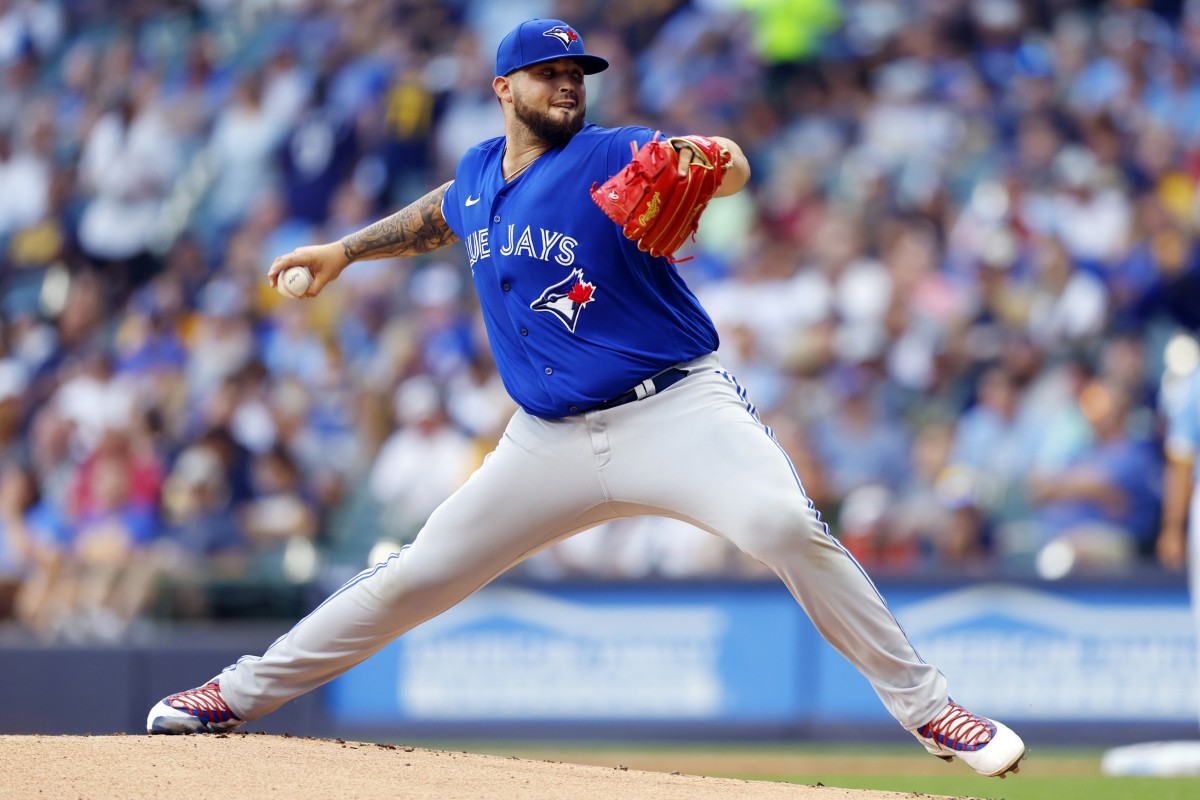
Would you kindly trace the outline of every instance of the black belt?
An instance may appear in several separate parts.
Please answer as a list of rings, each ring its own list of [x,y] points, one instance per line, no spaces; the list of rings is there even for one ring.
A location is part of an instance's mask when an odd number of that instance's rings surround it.
[[[676,368],[670,368],[639,384],[632,389],[614,398],[597,405],[596,410],[609,409],[642,399],[664,391],[688,375],[688,371]]]

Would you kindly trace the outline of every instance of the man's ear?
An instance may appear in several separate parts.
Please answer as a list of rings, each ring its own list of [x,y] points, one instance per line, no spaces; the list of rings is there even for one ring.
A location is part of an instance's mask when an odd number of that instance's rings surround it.
[[[512,103],[512,92],[510,79],[506,76],[498,76],[494,78],[492,86],[494,92],[501,103]]]

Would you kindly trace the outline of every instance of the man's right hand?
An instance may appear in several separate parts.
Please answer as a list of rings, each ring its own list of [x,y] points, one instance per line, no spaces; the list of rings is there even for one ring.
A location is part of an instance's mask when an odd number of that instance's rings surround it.
[[[304,266],[308,268],[313,277],[313,282],[304,297],[316,297],[328,283],[336,279],[347,266],[351,263],[341,242],[333,242],[325,244],[300,247],[275,259],[268,272],[268,281],[273,288],[283,271],[294,266]]]

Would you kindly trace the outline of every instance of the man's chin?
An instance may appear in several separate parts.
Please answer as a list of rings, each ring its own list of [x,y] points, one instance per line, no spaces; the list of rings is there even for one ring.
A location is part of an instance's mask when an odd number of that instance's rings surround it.
[[[552,113],[551,118],[555,123],[553,127],[561,138],[568,140],[582,129],[584,122],[582,109],[556,109],[559,113]]]
[[[582,118],[577,122],[556,126],[545,131],[542,137],[546,142],[552,146],[564,146],[582,129],[583,125]]]
[[[540,116],[518,116],[536,136],[550,146],[564,146],[581,130],[584,124],[584,108],[569,109],[553,108],[547,113]]]

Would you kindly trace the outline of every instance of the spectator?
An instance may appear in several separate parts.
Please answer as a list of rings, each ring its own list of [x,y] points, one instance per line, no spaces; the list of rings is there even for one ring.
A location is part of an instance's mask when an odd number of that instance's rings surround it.
[[[104,446],[89,463],[87,501],[79,506],[70,520],[70,544],[63,564],[50,591],[56,605],[53,629],[58,636],[68,641],[117,641],[124,637],[131,624],[146,610],[151,595],[153,574],[150,552],[156,533],[156,508],[141,501],[135,494],[133,455],[126,446]]]
[[[1102,280],[1093,272],[1078,269],[1072,261],[1065,245],[1058,239],[1051,238],[1038,241],[1036,262],[1037,275],[1036,284],[1029,308],[1029,334],[1035,342],[1043,347],[1058,349],[1077,347],[1098,337],[1106,324],[1108,312],[1108,296]]]
[[[51,166],[45,152],[38,152],[31,143],[15,143],[12,131],[0,130],[0,184],[6,187],[5,194],[0,199],[0,241],[4,241],[15,232],[40,221],[49,209]]]
[[[436,91],[431,79],[432,65],[413,64],[396,75],[385,99],[387,111],[384,117],[383,156],[387,171],[389,191],[386,198],[388,202],[398,202],[417,193],[417,188],[428,185],[435,144],[434,132],[437,128],[447,99],[446,93]]]
[[[895,493],[887,487],[879,484],[865,484],[856,487],[846,494],[838,513],[838,538],[860,563],[874,571],[893,572],[911,569],[917,562],[920,555],[920,543],[910,530],[898,526],[891,511],[896,501]]]
[[[481,443],[495,441],[516,407],[507,394],[492,361],[491,352],[486,348],[476,348],[470,359],[452,376],[448,383],[447,411],[454,426],[472,436]]]
[[[1045,232],[1058,238],[1073,261],[1106,274],[1118,258],[1123,255],[1128,245],[1127,238],[1132,218],[1132,211],[1124,193],[1105,173],[1094,152],[1083,145],[1068,145],[1056,155],[1053,167],[1059,186],[1046,210],[1050,212],[1049,224]]]
[[[112,512],[115,508],[128,505],[129,511],[152,519],[157,511],[163,478],[162,468],[145,429],[136,429],[134,425],[145,420],[134,411],[121,409],[121,416],[106,425],[94,450],[86,455],[79,463],[70,492],[70,501],[67,507],[68,519],[75,524]],[[117,490],[115,478],[121,483],[121,499],[112,496]],[[149,531],[138,531],[139,538],[148,538]]]
[[[891,524],[897,540],[912,543],[918,552],[904,552],[908,559],[921,559],[934,566],[948,566],[957,571],[985,568],[990,542],[977,474],[968,467],[952,465],[951,454],[955,439],[955,427],[943,422],[929,422],[917,432],[911,452],[911,469],[908,480],[890,510]]]
[[[0,67],[8,67],[27,47],[43,57],[51,57],[64,35],[64,11],[60,3],[49,0],[27,1],[8,3],[0,18]]]
[[[1011,531],[1005,533],[1003,547],[1008,554],[1020,549],[1039,554],[1038,569],[1045,577],[1058,577],[1071,571],[1110,570],[1124,566],[1140,552],[1148,552],[1157,532],[1162,464],[1149,443],[1132,437],[1128,428],[1132,397],[1124,386],[1111,381],[1095,381],[1080,396],[1081,411],[1092,427],[1094,440],[1059,472],[1035,476],[1029,489],[1037,510],[1023,540]]]
[[[1026,416],[1019,413],[1021,389],[1015,376],[1002,366],[993,366],[983,372],[977,383],[977,402],[962,415],[957,424],[949,460],[950,467],[965,471],[974,487],[974,496],[984,503],[982,510],[991,518],[1001,520],[1018,516],[1024,509],[1024,484],[1033,460],[1041,433]]]
[[[160,215],[163,203],[181,169],[180,143],[157,104],[155,84],[145,82],[120,95],[87,135],[80,161],[81,180],[91,196],[79,223],[79,241],[83,250],[106,274],[106,282],[127,289],[141,285],[157,271],[158,265],[152,249],[158,244]]]
[[[49,625],[48,613],[49,589],[61,564],[63,530],[61,521],[52,505],[43,502],[38,493],[35,473],[13,461],[6,461],[0,476],[0,619],[15,617],[36,631],[44,631]]]
[[[411,540],[433,510],[465,480],[476,464],[470,439],[449,425],[440,390],[429,377],[419,376],[405,380],[396,391],[394,412],[398,427],[383,445],[371,471],[369,483],[373,497],[384,507],[379,529],[391,540],[403,543]]]
[[[265,326],[259,337],[258,348],[262,354],[263,365],[273,380],[280,381],[293,377],[310,386],[319,384],[329,372],[327,360],[327,348],[311,324],[306,306],[299,303],[290,303],[279,307],[273,315],[269,326]]]
[[[254,360],[257,354],[257,344],[250,321],[246,316],[248,308],[247,299],[241,289],[227,278],[208,282],[202,294],[199,313],[191,326],[191,336],[184,373],[189,396],[204,404],[215,398],[228,380]]]
[[[908,444],[900,427],[882,406],[877,380],[864,368],[847,367],[833,375],[833,406],[813,421],[811,435],[813,444],[827,470],[832,490],[838,497],[846,497],[852,490],[871,485],[878,485],[890,489],[897,488],[903,483],[906,470]]]
[[[241,529],[253,546],[257,571],[272,576],[282,576],[296,583],[303,583],[312,578],[311,556],[303,557],[298,553],[313,554],[312,543],[318,532],[318,519],[312,499],[307,497],[300,469],[286,449],[278,444],[255,458],[252,468],[255,496],[236,509]]]
[[[213,227],[209,232],[216,236],[214,243],[220,245],[242,217],[274,188],[278,180],[274,158],[289,120],[271,117],[264,103],[263,79],[258,75],[245,74],[238,80],[231,99],[217,114],[209,141],[209,146],[215,170],[215,179],[208,199],[208,219]]]
[[[350,122],[335,115],[326,103],[326,83],[319,80],[294,126],[288,130],[280,151],[283,196],[287,199],[289,217],[314,226],[322,224],[329,218],[333,195],[349,176],[356,162],[358,145],[356,132]]]
[[[216,580],[243,577],[248,570],[251,548],[236,518],[223,462],[215,449],[207,445],[193,445],[179,455],[164,485],[163,507],[165,527],[164,534],[154,553],[154,567],[162,583],[163,601],[173,614],[185,617],[204,616],[212,610],[208,587]]]
[[[29,383],[25,368],[14,359],[0,359],[0,462],[14,462],[23,456],[22,429],[22,418],[25,411],[24,404],[24,396]]]

